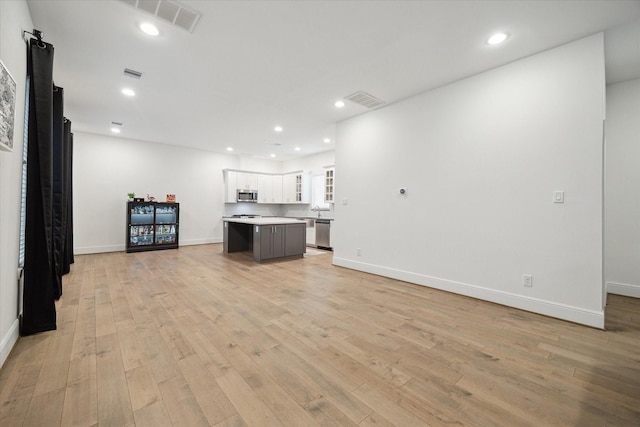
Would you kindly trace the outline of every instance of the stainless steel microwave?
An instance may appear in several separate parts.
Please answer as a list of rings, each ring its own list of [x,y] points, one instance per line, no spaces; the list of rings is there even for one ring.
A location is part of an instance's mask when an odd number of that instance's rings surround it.
[[[256,190],[244,190],[238,189],[237,192],[237,202],[252,202],[257,203],[258,201],[258,195]]]

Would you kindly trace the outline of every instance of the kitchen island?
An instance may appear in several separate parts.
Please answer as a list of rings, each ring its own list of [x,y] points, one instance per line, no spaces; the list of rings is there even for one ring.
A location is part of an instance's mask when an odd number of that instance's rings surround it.
[[[276,217],[262,217],[258,218],[223,218],[223,253],[229,253],[243,251],[252,251],[254,260],[258,262],[272,259],[302,257],[306,250],[306,222],[298,219]]]

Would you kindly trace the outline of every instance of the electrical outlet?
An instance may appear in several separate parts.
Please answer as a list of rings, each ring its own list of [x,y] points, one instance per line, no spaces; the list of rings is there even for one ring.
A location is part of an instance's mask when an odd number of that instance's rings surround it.
[[[359,248],[358,247],[356,251],[357,255],[357,256],[361,256],[361,249]]]
[[[522,282],[523,286],[528,287],[532,287],[533,285],[533,277],[532,275],[528,275],[524,274],[522,278]]]

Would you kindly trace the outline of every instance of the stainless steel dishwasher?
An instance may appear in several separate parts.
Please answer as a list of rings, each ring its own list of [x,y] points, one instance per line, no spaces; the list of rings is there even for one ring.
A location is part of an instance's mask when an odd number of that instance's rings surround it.
[[[316,245],[318,248],[331,249],[330,229],[331,221],[327,219],[316,219],[315,221]]]

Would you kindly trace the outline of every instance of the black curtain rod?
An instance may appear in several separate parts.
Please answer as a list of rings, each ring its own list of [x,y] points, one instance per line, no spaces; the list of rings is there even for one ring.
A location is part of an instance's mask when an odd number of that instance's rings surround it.
[[[23,30],[23,37],[25,33],[26,34],[29,34],[37,39],[39,45],[44,45],[45,43],[42,39],[43,34],[42,31],[36,29],[32,29],[33,32],[28,32],[30,31]]]

